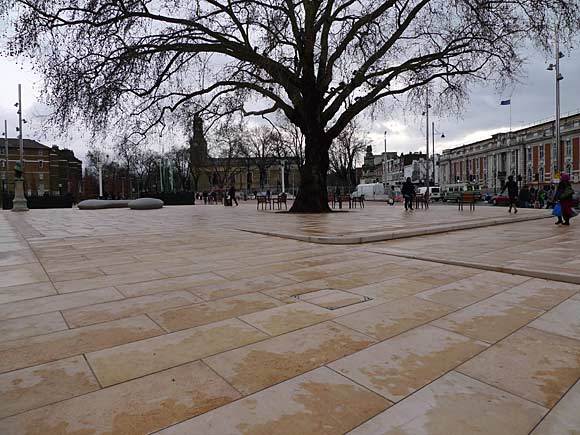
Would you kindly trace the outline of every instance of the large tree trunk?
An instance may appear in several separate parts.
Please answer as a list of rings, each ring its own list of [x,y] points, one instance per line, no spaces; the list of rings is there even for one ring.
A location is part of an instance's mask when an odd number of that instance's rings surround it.
[[[299,191],[290,212],[295,213],[324,213],[331,212],[328,202],[327,183],[327,175],[329,167],[329,155],[330,141],[321,134],[307,134],[305,138],[305,162],[300,171],[301,177],[301,181]]]

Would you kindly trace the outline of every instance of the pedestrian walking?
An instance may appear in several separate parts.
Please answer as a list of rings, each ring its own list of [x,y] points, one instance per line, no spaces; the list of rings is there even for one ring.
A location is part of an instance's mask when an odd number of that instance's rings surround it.
[[[511,213],[513,207],[515,213],[517,213],[518,188],[517,183],[514,179],[513,175],[510,175],[507,182],[504,187],[500,193],[503,193],[507,189],[508,193],[509,203],[509,207],[508,212]]]
[[[236,190],[234,185],[231,185],[230,189],[229,190],[230,201],[232,201],[232,206],[233,204],[234,201],[237,207],[238,206],[239,206],[236,196]]]
[[[408,177],[402,186],[402,193],[404,197],[404,202],[405,210],[413,210],[413,205],[412,207],[413,200],[415,196],[415,187],[412,182],[410,177]]]
[[[574,191],[570,182],[570,176],[567,174],[561,174],[560,181],[556,190],[556,198],[559,203],[560,207],[560,212],[558,213],[555,208],[556,213],[558,218],[556,225],[569,225],[570,218],[574,215],[572,208],[572,203]]]

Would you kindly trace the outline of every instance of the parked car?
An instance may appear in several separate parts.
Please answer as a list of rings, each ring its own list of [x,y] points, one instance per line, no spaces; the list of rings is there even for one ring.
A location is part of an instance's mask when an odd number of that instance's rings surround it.
[[[482,201],[485,201],[491,203],[491,200],[494,195],[492,193],[488,192],[484,192],[483,194],[482,192],[482,198],[481,196]]]
[[[429,196],[432,201],[439,201],[441,198],[440,188],[437,186],[430,186],[429,189]],[[427,192],[427,188],[426,186],[424,187],[419,187],[417,193],[423,195]]]
[[[500,195],[495,195],[491,197],[488,201],[488,202],[493,204],[495,206],[505,206],[509,205],[509,197],[505,195],[499,194]]]
[[[455,184],[449,184],[444,187],[443,198],[444,202],[459,202],[464,192],[473,192],[476,200],[477,201],[481,200],[481,190],[479,184],[469,183],[459,183]]]

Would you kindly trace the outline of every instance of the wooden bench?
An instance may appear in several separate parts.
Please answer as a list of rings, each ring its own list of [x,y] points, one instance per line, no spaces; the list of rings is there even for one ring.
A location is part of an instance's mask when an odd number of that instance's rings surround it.
[[[357,208],[357,204],[359,204],[361,208],[364,208],[364,195],[362,195],[358,197],[352,197],[351,200],[351,207],[353,208]]]
[[[282,203],[287,211],[287,195],[285,194],[281,194],[277,196],[272,197],[271,206],[272,208],[272,204],[277,206],[279,211],[281,208]]]
[[[266,205],[269,205],[270,209],[272,209],[272,202],[271,198],[264,196],[258,196],[256,197],[257,201],[257,211],[259,208],[261,204],[262,206],[262,210],[264,210]]]
[[[429,196],[424,194],[417,194],[414,199],[415,203],[415,208],[418,209],[419,207],[427,209],[429,208]]]
[[[470,211],[474,211],[475,209],[476,197],[474,192],[462,192],[458,204],[458,210],[463,210],[463,205],[465,204],[469,204]]]

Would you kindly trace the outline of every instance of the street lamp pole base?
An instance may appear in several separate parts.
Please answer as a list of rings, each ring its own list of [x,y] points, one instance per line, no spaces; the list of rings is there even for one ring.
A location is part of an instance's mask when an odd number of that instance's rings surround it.
[[[30,210],[27,206],[27,201],[24,195],[24,189],[22,180],[15,180],[15,196],[13,201],[13,205],[12,212],[25,212]]]

